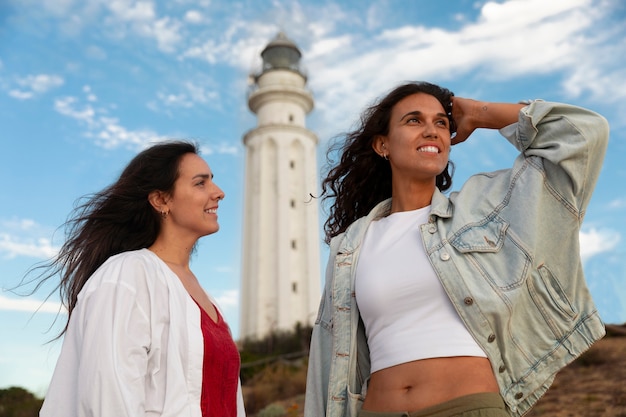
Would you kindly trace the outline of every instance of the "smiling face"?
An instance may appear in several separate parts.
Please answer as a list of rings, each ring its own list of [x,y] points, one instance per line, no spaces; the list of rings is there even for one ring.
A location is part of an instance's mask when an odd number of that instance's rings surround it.
[[[444,171],[448,163],[451,140],[449,120],[440,102],[433,96],[423,93],[418,93],[406,97],[398,102],[391,111],[388,134],[376,138],[373,145],[374,149],[379,155],[388,157],[392,173],[392,183],[417,182],[435,186],[436,176]]]
[[[175,230],[185,235],[197,238],[217,232],[219,228],[217,215],[218,203],[224,197],[224,193],[213,181],[213,175],[208,165],[202,158],[195,154],[189,153],[182,157],[179,164],[179,176],[174,185],[174,190],[167,202],[167,209],[169,213],[166,220],[171,230]]]

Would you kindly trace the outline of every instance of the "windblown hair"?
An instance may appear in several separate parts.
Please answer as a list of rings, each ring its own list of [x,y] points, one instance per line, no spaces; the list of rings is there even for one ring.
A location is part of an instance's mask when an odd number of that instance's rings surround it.
[[[332,166],[331,154],[338,152],[341,156],[337,165],[329,169],[327,176],[322,182],[322,195],[324,200],[334,199],[329,209],[329,217],[324,225],[326,243],[330,242],[333,237],[345,231],[355,220],[368,214],[375,205],[392,196],[391,168],[389,162],[375,153],[372,146],[375,138],[379,135],[388,135],[390,118],[393,107],[405,97],[418,93],[423,93],[434,96],[442,105],[448,116],[451,134],[456,132],[456,125],[452,117],[451,109],[453,93],[447,89],[425,82],[411,82],[397,87],[378,102],[372,105],[363,112],[357,129],[344,135],[346,139],[331,146],[327,154],[327,163]],[[436,186],[443,192],[452,186],[453,165],[450,161],[444,171],[436,177]]]
[[[125,168],[117,181],[100,192],[80,198],[65,224],[65,241],[57,255],[48,262],[35,268],[44,270],[35,290],[45,281],[56,275],[60,275],[60,282],[52,292],[58,291],[62,302],[68,311],[68,321],[59,337],[65,333],[79,293],[92,274],[111,256],[127,251],[149,247],[156,239],[161,229],[160,214],[153,208],[148,199],[150,193],[157,190],[167,193],[173,192],[175,182],[179,176],[179,165],[182,157],[187,153],[199,154],[197,145],[183,141],[170,141],[160,143],[144,150],[134,157]]]

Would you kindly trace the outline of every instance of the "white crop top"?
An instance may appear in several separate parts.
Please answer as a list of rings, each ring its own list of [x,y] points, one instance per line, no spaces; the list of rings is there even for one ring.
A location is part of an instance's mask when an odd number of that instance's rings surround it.
[[[487,357],[468,331],[454,308],[434,271],[426,254],[419,229],[419,225],[427,223],[430,210],[428,206],[417,210],[394,213],[370,224],[364,238],[357,266],[355,287],[357,304],[365,327],[370,352],[371,372],[415,360],[438,357],[468,356]]]

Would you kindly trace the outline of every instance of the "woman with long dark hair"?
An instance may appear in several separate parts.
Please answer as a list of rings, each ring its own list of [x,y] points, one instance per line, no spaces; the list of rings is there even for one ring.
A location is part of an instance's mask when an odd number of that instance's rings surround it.
[[[129,163],[115,183],[89,198],[77,208],[67,224],[67,238],[57,257],[45,266],[44,280],[60,275],[59,293],[68,311],[68,320],[63,333],[63,346],[41,412],[42,417],[96,416],[100,417],[143,416],[244,416],[239,377],[240,357],[229,329],[213,298],[204,291],[190,267],[190,256],[199,238],[219,231],[217,209],[225,194],[213,181],[213,175],[207,163],[199,156],[197,145],[183,141],[170,141],[154,145],[141,152]]]
[[[492,103],[456,97],[445,88],[423,82],[402,84],[365,111],[356,130],[348,134],[338,150],[340,156],[323,181],[323,195],[332,202],[325,228],[330,250],[325,287],[312,336],[304,416],[415,417],[493,417],[520,416],[528,411],[549,387],[556,373],[604,335],[604,327],[588,292],[581,267],[578,238],[580,226],[597,179],[608,142],[608,126],[604,118],[580,107],[537,100],[529,103]],[[457,193],[442,194],[451,187],[450,148],[481,128],[496,129],[520,152],[511,169],[473,175]]]

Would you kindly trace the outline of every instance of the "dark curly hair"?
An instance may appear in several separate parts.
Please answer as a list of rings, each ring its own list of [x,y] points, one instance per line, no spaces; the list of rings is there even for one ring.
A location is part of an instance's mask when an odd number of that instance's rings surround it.
[[[408,96],[419,93],[423,93],[434,96],[446,110],[450,124],[450,134],[456,133],[456,125],[452,118],[451,109],[453,93],[447,89],[427,82],[411,82],[397,87],[376,103],[367,108],[362,114],[357,129],[346,134],[344,141],[336,143],[329,148],[327,155],[327,164],[332,167],[331,154],[338,152],[341,156],[337,165],[329,169],[327,176],[322,182],[322,195],[324,200],[335,199],[329,209],[329,217],[324,225],[326,243],[330,242],[333,237],[345,231],[350,224],[359,218],[368,214],[375,205],[392,196],[391,169],[389,163],[374,152],[372,147],[374,139],[379,135],[388,135],[391,111],[397,103]],[[449,162],[444,171],[436,177],[436,186],[443,192],[452,186],[453,163]]]
[[[148,199],[149,194],[154,191],[173,193],[175,181],[179,178],[179,165],[183,156],[190,153],[199,154],[199,149],[196,144],[184,141],[169,141],[156,144],[144,150],[134,157],[125,168],[117,181],[103,190],[92,195],[83,197],[65,223],[65,231],[66,239],[57,256],[45,263],[32,269],[31,271],[42,269],[35,291],[52,276],[60,275],[60,282],[54,291],[58,291],[62,302],[68,311],[68,319],[65,327],[59,337],[65,332],[79,293],[92,274],[111,256],[127,251],[146,248],[153,244],[161,229],[160,214],[153,208]]]

